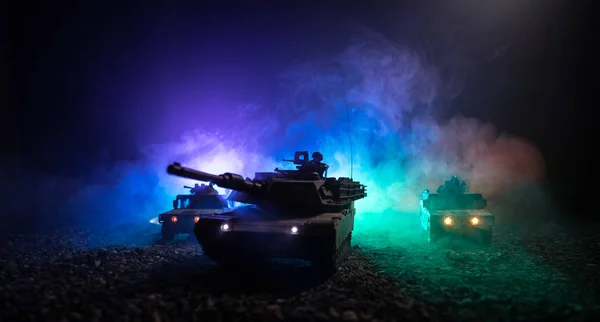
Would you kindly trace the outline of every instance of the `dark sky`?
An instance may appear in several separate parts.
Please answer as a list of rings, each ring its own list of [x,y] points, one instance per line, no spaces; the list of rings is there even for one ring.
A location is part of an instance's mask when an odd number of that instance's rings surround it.
[[[236,86],[249,89],[239,99],[268,94],[269,75],[298,60],[315,57],[344,41],[347,30],[361,23],[395,40],[420,49],[446,73],[466,79],[460,95],[444,110],[450,115],[460,113],[494,123],[501,129],[533,140],[542,150],[548,163],[550,178],[562,193],[574,195],[583,189],[591,169],[592,140],[591,135],[593,82],[587,81],[597,65],[590,59],[599,55],[592,45],[591,10],[584,1],[454,1],[405,1],[378,1],[331,1],[319,6],[318,2],[254,1],[242,6],[233,2],[220,5],[170,1],[161,5],[121,1],[113,7],[107,3],[95,7],[85,2],[75,5],[38,4],[11,14],[7,45],[3,52],[5,76],[2,81],[1,143],[7,154],[19,155],[22,163],[51,171],[79,168],[95,158],[102,149],[110,149],[117,160],[134,157],[136,135],[152,137],[154,124],[138,116],[141,102],[131,99],[162,85],[143,83],[144,75],[162,72],[164,82],[196,77],[185,69],[173,70],[159,66],[150,70],[144,67],[160,58],[173,61],[197,58],[198,65],[185,67],[190,70],[201,67],[211,80],[202,88],[213,93],[236,77]],[[226,65],[214,63],[225,58],[231,62]],[[95,86],[104,84],[101,93]]]

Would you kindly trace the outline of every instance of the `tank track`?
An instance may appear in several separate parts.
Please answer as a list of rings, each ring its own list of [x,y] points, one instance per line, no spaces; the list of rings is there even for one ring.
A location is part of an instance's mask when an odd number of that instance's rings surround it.
[[[265,259],[255,254],[249,254],[232,247],[227,247],[226,245],[210,244],[202,245],[204,254],[216,263],[222,266],[230,268],[244,267],[255,266]]]
[[[266,259],[254,254],[249,254],[238,250],[234,248],[216,244],[206,244],[202,246],[204,254],[216,263],[222,266],[229,267],[242,267],[255,266]],[[311,261],[313,268],[317,271],[314,273],[325,274],[333,274],[340,268],[351,252],[351,244],[352,234],[350,233],[339,248],[333,246],[326,250],[313,254]]]
[[[341,267],[343,263],[348,257],[351,251],[351,246],[352,232],[347,237],[342,243],[339,248],[332,246],[329,250],[322,253],[314,257],[312,261],[314,268],[318,270],[318,272],[327,274],[331,273],[335,273]]]

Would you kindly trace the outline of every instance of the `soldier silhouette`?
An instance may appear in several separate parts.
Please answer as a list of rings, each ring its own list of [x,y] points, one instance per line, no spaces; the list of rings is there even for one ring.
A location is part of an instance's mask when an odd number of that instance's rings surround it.
[[[318,152],[314,152],[312,155],[312,160],[309,161],[304,164],[300,169],[301,171],[306,172],[316,172],[323,179],[324,175],[328,168],[328,165],[322,162],[323,161],[323,157],[322,153]]]
[[[213,195],[218,195],[218,191],[214,188],[214,183],[210,182],[208,186],[206,186],[206,194]]]
[[[193,188],[191,190],[192,193],[198,195],[209,195],[218,194],[218,191],[214,188],[214,184],[213,183],[209,183],[209,185],[201,184],[202,185],[196,184],[195,184]]]
[[[465,193],[467,189],[466,184],[465,182],[460,180],[457,176],[452,176],[450,180],[447,181],[437,189],[437,193],[439,194],[443,193],[454,194],[461,194]]]
[[[192,189],[191,190],[192,193],[194,194],[198,194],[202,192],[204,187],[204,185],[202,185],[202,186],[196,183]]]

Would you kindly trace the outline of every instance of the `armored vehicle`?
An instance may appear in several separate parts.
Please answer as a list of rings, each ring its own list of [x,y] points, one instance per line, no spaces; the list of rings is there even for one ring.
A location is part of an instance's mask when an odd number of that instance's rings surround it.
[[[493,228],[495,217],[486,210],[487,202],[480,193],[468,193],[468,188],[464,181],[459,180],[455,175],[450,180],[445,182],[445,184],[439,187],[436,193],[431,193],[427,188],[423,193],[420,202],[420,223],[421,229],[430,243],[434,242],[442,237],[453,235],[460,235],[470,237],[474,237],[484,244],[488,244],[492,243]]]
[[[202,216],[218,213],[231,208],[232,204],[221,195],[218,192],[212,185],[200,185],[196,184],[194,187],[184,186],[184,188],[190,189],[190,194],[184,195],[177,195],[175,200],[173,200],[173,210],[158,215],[158,222],[162,225],[161,229],[161,233],[163,240],[168,241],[172,240],[177,234],[188,234],[193,232],[194,224],[199,221]]]
[[[194,229],[194,233],[205,254],[216,262],[223,265],[243,265],[270,258],[295,258],[308,260],[320,271],[334,272],[349,254],[355,214],[354,202],[367,196],[366,187],[360,183],[349,178],[326,178],[327,165],[322,162],[322,155],[317,152],[313,153],[313,160],[308,161],[308,151],[298,151],[292,161],[296,166],[296,170],[281,170],[276,168],[273,172],[257,172],[253,179],[230,173],[216,175],[183,167],[178,162],[168,166],[167,173],[181,177],[214,183],[218,186],[233,190],[228,199],[247,205],[230,210],[200,218]]]

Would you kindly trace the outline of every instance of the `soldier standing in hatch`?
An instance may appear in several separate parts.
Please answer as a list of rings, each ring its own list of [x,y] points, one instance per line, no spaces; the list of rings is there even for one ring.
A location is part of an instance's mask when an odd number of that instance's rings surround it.
[[[196,183],[192,189],[191,190],[192,193],[198,195],[211,195],[218,194],[218,191],[214,188],[214,184],[212,182],[208,184],[210,185],[206,185],[204,184],[200,185]]]
[[[465,193],[467,189],[466,184],[465,182],[460,180],[457,176],[452,176],[450,180],[445,182],[446,183],[442,185],[437,189],[437,193],[440,194],[446,193],[451,194],[463,194]]]
[[[217,195],[219,194],[217,190],[214,187],[214,183],[210,182],[208,186],[206,188],[206,194],[209,195]]]
[[[202,190],[204,185],[200,186],[200,185],[196,183],[192,189],[190,189],[192,194],[197,194],[201,193]]]
[[[312,155],[312,160],[303,165],[300,170],[308,172],[317,172],[322,179],[324,176],[325,171],[327,171],[328,167],[328,165],[322,162],[323,158],[323,157],[322,153],[318,152],[314,152]]]

